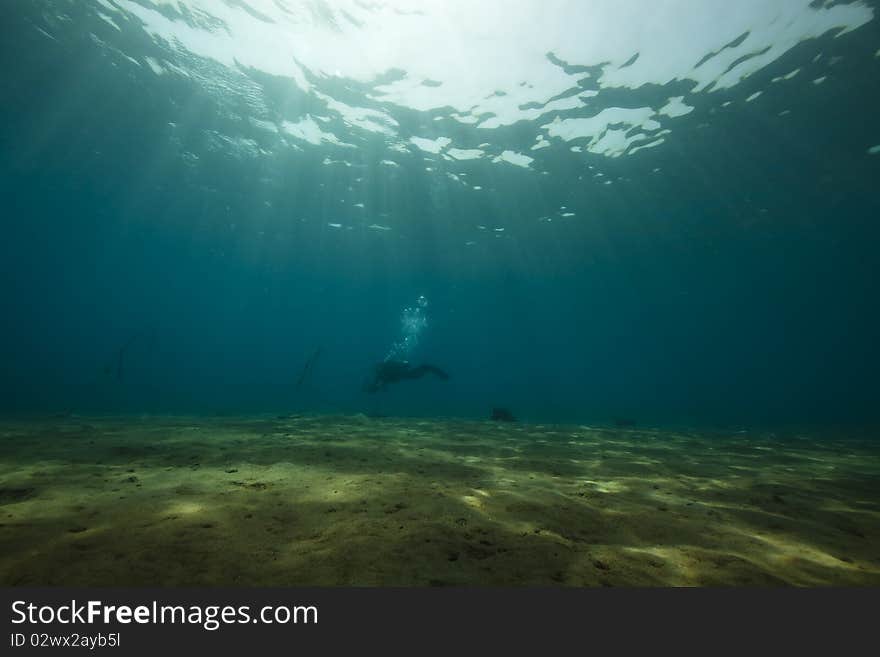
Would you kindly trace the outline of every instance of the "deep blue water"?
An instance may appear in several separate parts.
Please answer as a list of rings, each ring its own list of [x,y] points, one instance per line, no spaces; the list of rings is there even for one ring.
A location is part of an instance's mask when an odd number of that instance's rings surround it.
[[[0,115],[0,275],[0,411],[141,413],[358,412],[400,415],[484,417],[498,404],[531,421],[605,423],[622,416],[644,424],[718,426],[876,426],[878,417],[880,156],[867,150],[880,142],[880,28],[876,20],[836,39],[831,34],[803,42],[729,90],[686,96],[693,107],[662,146],[619,158],[587,157],[563,147],[538,151],[546,174],[482,161],[470,164],[469,181],[480,180],[484,194],[465,193],[437,172],[466,170],[441,159],[427,172],[420,152],[397,153],[399,168],[382,167],[382,139],[365,137],[343,168],[321,164],[339,153],[322,145],[243,160],[210,147],[209,131],[243,134],[262,144],[260,131],[231,117],[215,96],[191,81],[118,64],[89,35],[126,44],[135,58],[158,47],[131,25],[119,34],[95,16],[92,3],[5,3],[2,12]],[[410,357],[448,369],[451,380],[409,382],[372,396],[360,390],[366,375],[400,337],[400,313],[422,294],[428,299],[428,323]],[[437,113],[396,109],[401,134],[447,136],[475,148],[474,128],[433,120]],[[341,216],[337,201],[352,186],[386,230],[329,227]],[[308,108],[314,100],[285,81],[252,74],[278,106]],[[839,60],[820,88],[806,72],[781,85],[769,81],[810,63],[817,53]],[[498,128],[492,138],[524,153],[535,140],[526,123]],[[58,5],[73,18],[52,40],[35,30]],[[648,85],[625,98],[686,95],[693,83],[675,80],[662,90]],[[341,98],[358,95],[358,87],[329,80],[322,90]],[[537,222],[563,206],[577,212],[577,221]],[[584,176],[586,163],[599,166],[614,185],[601,185]],[[319,346],[321,352],[304,384],[295,386],[306,359]],[[119,376],[115,353],[132,339]],[[741,100],[759,89],[765,93],[753,103]],[[197,167],[183,153],[198,154]]]

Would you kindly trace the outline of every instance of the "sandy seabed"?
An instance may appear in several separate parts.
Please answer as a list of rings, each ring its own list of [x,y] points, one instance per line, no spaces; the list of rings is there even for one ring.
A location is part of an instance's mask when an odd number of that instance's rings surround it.
[[[880,440],[753,433],[707,433],[422,419],[373,419],[362,416],[288,416],[284,417],[82,417],[0,420],[0,585],[201,586],[207,585],[524,586],[773,586],[880,585]]]

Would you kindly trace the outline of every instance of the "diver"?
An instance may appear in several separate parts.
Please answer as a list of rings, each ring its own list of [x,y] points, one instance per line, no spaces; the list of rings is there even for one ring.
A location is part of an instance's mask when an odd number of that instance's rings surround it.
[[[446,372],[430,364],[424,364],[414,367],[405,361],[387,360],[375,366],[373,378],[364,385],[364,391],[372,393],[382,390],[389,384],[405,380],[422,378],[425,374],[430,373],[443,380],[447,380],[449,376]]]

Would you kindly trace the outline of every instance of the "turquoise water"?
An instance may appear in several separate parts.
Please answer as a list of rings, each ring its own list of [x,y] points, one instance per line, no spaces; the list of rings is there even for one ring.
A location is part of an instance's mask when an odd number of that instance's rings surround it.
[[[0,410],[9,414],[325,412],[484,418],[498,405],[526,421],[673,426],[877,426],[878,236],[880,161],[880,37],[876,2],[669,2],[656,9],[643,2],[342,2],[49,0],[3,4],[0,45],[0,188],[3,204],[0,250]],[[370,395],[362,388],[374,365],[391,356],[442,366],[451,378],[425,377]]]

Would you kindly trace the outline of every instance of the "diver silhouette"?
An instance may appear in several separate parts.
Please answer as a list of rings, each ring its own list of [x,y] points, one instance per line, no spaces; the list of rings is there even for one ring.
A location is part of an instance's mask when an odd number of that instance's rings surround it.
[[[364,385],[364,390],[370,394],[384,389],[388,384],[395,383],[405,380],[422,378],[425,374],[430,373],[445,381],[450,377],[446,372],[430,364],[424,364],[414,367],[405,361],[387,360],[375,366],[373,378]]]

